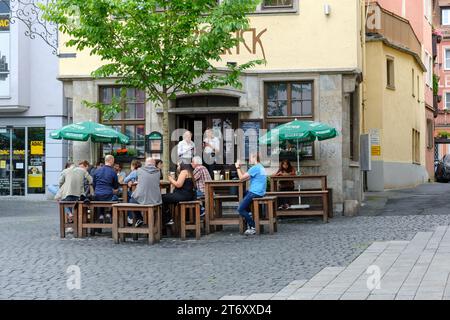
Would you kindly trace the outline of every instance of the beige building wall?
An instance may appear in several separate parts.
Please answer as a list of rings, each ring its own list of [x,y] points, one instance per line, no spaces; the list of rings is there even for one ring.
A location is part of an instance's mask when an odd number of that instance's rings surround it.
[[[409,187],[425,182],[429,179],[425,166],[425,139],[426,135],[425,124],[425,114],[423,84],[423,72],[422,67],[412,55],[386,45],[381,41],[367,42],[367,53],[368,65],[366,77],[367,82],[366,109],[365,117],[367,130],[374,135],[379,134],[381,150],[381,155],[372,155],[372,171],[368,173],[368,186],[370,191],[378,191],[386,189]],[[386,62],[388,58],[394,60],[394,73],[395,89],[387,88],[387,71]],[[420,133],[420,161],[416,163],[413,158],[413,128]],[[414,69],[414,83],[412,77]]]

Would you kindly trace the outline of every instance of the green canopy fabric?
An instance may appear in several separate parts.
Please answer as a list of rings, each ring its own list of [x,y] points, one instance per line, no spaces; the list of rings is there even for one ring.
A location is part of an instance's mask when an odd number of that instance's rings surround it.
[[[115,130],[110,127],[100,124],[93,122],[87,121],[85,122],[80,122],[71,124],[50,133],[51,138],[60,140],[62,139],[76,141],[88,141],[89,139],[93,142],[98,143],[114,143],[129,144],[129,138],[125,135]]]
[[[297,173],[300,174],[299,144],[306,143],[310,143],[316,140],[322,141],[336,137],[338,134],[335,128],[323,123],[312,121],[300,121],[296,119],[296,120],[279,126],[273,129],[259,139],[259,143],[264,145],[269,145],[278,143],[281,144],[284,142],[288,141],[297,145]]]
[[[259,143],[269,145],[277,142],[281,143],[287,141],[301,143],[308,143],[313,142],[316,140],[322,141],[336,137],[338,134],[335,128],[323,123],[312,121],[304,121],[294,120],[294,121],[281,125],[273,129],[259,139]]]

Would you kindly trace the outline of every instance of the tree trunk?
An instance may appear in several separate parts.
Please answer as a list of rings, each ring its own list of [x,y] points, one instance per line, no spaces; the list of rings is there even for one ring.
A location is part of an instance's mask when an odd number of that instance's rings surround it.
[[[163,160],[163,175],[166,180],[168,179],[168,175],[170,168],[171,163],[170,160],[170,155],[171,151],[170,148],[169,115],[169,102],[168,97],[166,91],[162,94],[164,95],[163,100]]]

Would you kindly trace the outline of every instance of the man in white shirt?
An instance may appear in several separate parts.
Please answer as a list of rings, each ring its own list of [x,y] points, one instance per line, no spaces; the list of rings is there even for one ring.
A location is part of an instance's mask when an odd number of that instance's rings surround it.
[[[180,160],[184,163],[191,163],[191,161],[195,154],[195,145],[193,141],[192,140],[192,134],[190,131],[186,131],[183,135],[183,139],[182,141],[178,143],[178,155]]]
[[[213,131],[211,128],[207,128],[205,132],[205,138],[203,141],[203,148],[204,146],[203,152],[204,152],[203,156],[204,164],[211,176],[212,177],[216,162],[216,156],[220,151],[220,142],[218,138],[213,135]]]

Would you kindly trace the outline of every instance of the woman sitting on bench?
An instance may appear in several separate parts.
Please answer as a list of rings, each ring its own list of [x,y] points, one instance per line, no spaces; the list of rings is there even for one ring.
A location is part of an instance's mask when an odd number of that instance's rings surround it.
[[[281,161],[279,169],[275,174],[275,176],[295,176],[296,174],[295,168],[291,165],[290,161],[286,159],[285,159]],[[279,191],[294,191],[295,188],[294,181],[279,181]],[[289,200],[291,199],[287,198],[280,198],[279,201],[280,206],[279,209],[288,209],[290,205]]]
[[[179,166],[179,173],[177,181],[173,176],[169,176],[169,182],[176,188],[173,192],[169,194],[162,194],[163,210],[163,221],[168,225],[174,224],[173,217],[170,211],[169,206],[171,204],[177,204],[183,201],[192,201],[196,199],[196,193],[194,185],[195,185],[193,174],[193,169],[191,164],[181,163]]]

